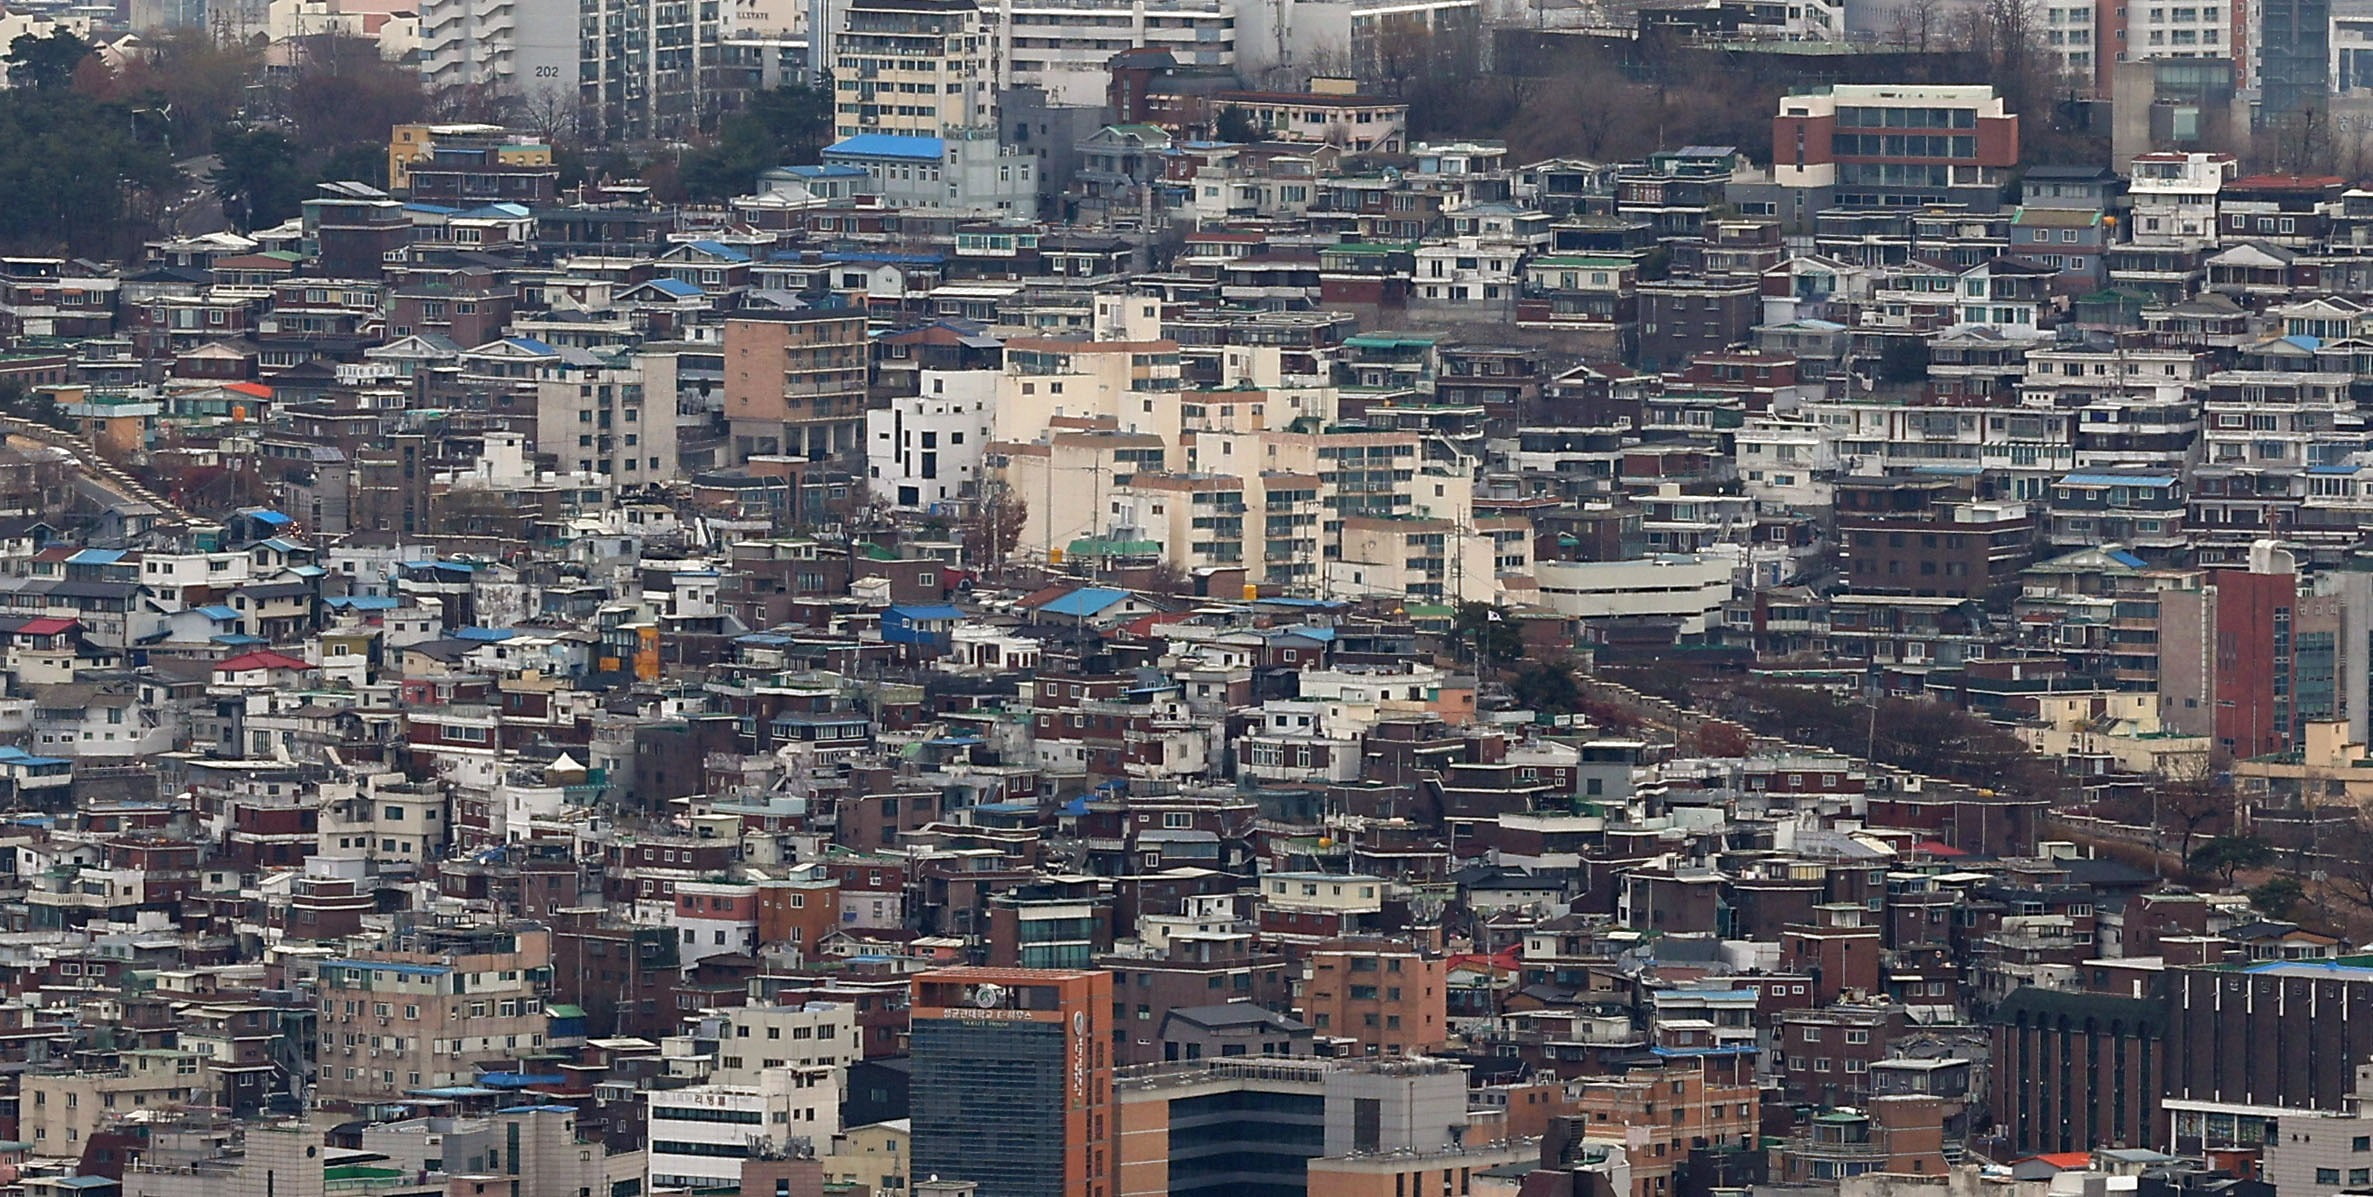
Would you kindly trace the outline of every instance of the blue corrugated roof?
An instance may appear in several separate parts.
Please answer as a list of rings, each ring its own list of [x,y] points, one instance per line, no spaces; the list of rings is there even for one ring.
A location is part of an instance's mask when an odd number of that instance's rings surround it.
[[[1049,613],[1079,617],[1092,616],[1126,599],[1129,592],[1113,588],[1087,587],[1071,592],[1046,604],[1040,609]]]
[[[654,279],[649,282],[653,288],[678,297],[689,298],[702,296],[704,292],[696,285],[676,279]]]
[[[712,239],[704,239],[689,243],[692,247],[710,255],[729,261],[750,261],[749,254],[742,250]]]
[[[226,605],[215,604],[193,608],[197,612],[215,620],[230,620],[239,618],[238,612]]]
[[[552,345],[537,338],[522,336],[505,337],[506,343],[526,349],[539,354],[556,355],[557,351]]]
[[[925,604],[923,605],[897,605],[889,608],[889,612],[911,621],[930,620],[949,620],[962,618],[963,612],[952,605],[940,604]]]
[[[69,564],[83,564],[104,565],[117,563],[126,556],[126,550],[108,549],[83,549],[71,555],[67,560]]]
[[[244,517],[275,526],[283,526],[294,523],[293,517],[273,510],[265,509],[260,509],[242,513]]]
[[[944,158],[944,142],[942,138],[876,133],[852,135],[823,150],[828,161],[833,156],[893,158],[938,162]]]
[[[2122,565],[2132,568],[2145,568],[2148,563],[2137,555],[2125,550],[2109,550],[2106,555],[2112,560]]]

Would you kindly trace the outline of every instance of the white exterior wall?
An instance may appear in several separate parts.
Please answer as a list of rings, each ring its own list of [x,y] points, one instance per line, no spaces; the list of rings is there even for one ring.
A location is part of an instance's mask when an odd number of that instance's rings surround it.
[[[1653,617],[1680,618],[1685,632],[1702,632],[1716,619],[1733,594],[1734,564],[1721,557],[1673,555],[1640,560],[1608,562],[1542,562],[1535,568],[1541,602],[1560,613],[1580,618]]]

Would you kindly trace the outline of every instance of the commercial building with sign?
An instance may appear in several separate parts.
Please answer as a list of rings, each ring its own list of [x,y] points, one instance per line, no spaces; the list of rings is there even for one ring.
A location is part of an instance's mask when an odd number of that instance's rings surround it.
[[[913,980],[910,1039],[913,1176],[977,1182],[979,1197],[1113,1197],[1111,975],[1102,971],[961,967],[919,974]]]

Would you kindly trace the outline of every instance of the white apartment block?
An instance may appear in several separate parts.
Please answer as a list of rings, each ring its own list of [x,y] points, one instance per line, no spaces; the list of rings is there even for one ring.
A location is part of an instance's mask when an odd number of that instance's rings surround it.
[[[1107,65],[1112,56],[1138,47],[1167,50],[1181,67],[1227,69],[1236,66],[1236,6],[1231,0],[995,0],[986,12],[996,39],[997,86],[1038,85],[1053,104],[1102,106],[1110,74]]]
[[[419,8],[420,43],[418,60],[424,84],[433,95],[461,88],[484,88],[503,95],[533,97],[547,91],[572,100],[578,93],[580,51],[576,7],[530,4],[515,0],[424,0]]]
[[[925,370],[920,373],[920,394],[892,400],[889,407],[867,412],[868,482],[876,497],[905,509],[937,509],[940,505],[961,503],[976,497],[984,452],[992,437],[996,391],[1003,376],[999,370],[959,371]]]
[[[739,1188],[743,1161],[807,1143],[822,1152],[840,1128],[840,1085],[833,1065],[765,1069],[754,1086],[711,1084],[645,1093],[648,1116],[647,1184],[650,1190]]]
[[[2134,243],[2146,245],[2213,245],[2217,237],[2218,199],[2224,184],[2237,176],[2238,162],[2231,155],[2211,153],[2157,152],[2137,156],[2131,164],[2129,194],[2132,206],[2128,233]]]
[[[545,368],[536,382],[538,452],[553,457],[562,473],[607,475],[622,484],[644,484],[672,480],[677,473],[673,359],[663,355],[643,355],[633,358],[621,357],[599,366],[554,366]]]

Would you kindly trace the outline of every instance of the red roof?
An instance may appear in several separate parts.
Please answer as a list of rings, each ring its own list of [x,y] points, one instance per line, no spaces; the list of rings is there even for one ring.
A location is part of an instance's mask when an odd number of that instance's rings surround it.
[[[2090,1168],[2092,1161],[2091,1153],[2078,1151],[2039,1154],[2029,1158],[2065,1170],[2080,1170]]]
[[[241,382],[225,385],[222,390],[243,394],[254,398],[269,399],[274,392],[270,386],[255,382]]]
[[[260,650],[225,659],[214,667],[217,672],[237,673],[261,669],[286,669],[305,670],[313,667],[309,662],[270,650]]]
[[[1940,841],[1930,840],[1916,843],[1913,847],[1913,851],[1937,857],[1965,857],[1968,853]]]
[[[40,617],[28,621],[16,629],[19,634],[41,636],[58,634],[74,627],[78,623],[75,619],[67,617]]]

